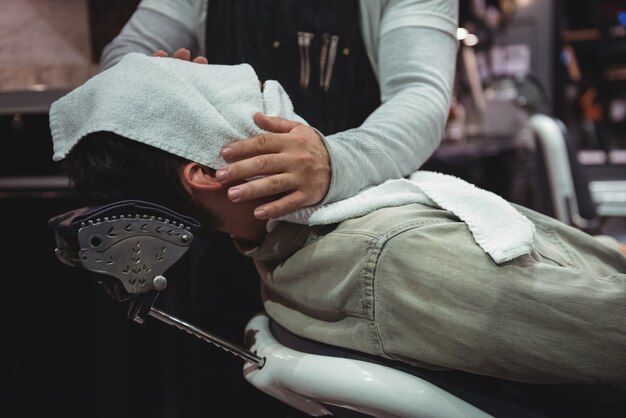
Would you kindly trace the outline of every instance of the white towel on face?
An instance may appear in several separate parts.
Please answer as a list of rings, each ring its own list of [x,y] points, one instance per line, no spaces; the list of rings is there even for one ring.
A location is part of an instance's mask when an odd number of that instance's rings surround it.
[[[177,59],[153,57],[132,53],[127,55],[115,66],[97,75],[52,104],[50,111],[50,123],[53,141],[55,161],[63,159],[77,142],[87,134],[99,131],[108,131],[158,148],[216,169],[225,163],[220,155],[221,148],[228,143],[264,133],[254,122],[253,116],[257,112],[307,123],[294,113],[291,101],[279,83],[267,80],[261,93],[258,77],[250,65],[244,64],[234,66],[216,65],[203,65]]]
[[[508,202],[493,193],[484,190],[453,176],[425,171],[417,171],[407,179],[389,180],[381,185],[369,188],[351,198],[325,205],[306,208],[272,220],[268,225],[268,229],[272,229],[277,221],[284,220],[289,222],[313,225],[320,225],[336,223],[364,215],[384,207],[395,207],[413,203],[419,203],[450,211],[467,225],[477,244],[498,264],[532,252],[535,229],[534,225]]]

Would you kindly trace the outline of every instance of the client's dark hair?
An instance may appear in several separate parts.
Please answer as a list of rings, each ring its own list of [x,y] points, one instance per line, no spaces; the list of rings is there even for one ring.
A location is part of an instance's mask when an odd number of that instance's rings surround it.
[[[198,218],[205,226],[212,221],[207,219],[206,214],[202,214],[198,207],[184,189],[179,178],[179,170],[188,160],[151,146],[108,132],[103,131],[90,134],[82,138],[63,161],[63,168],[86,205],[90,206],[109,203],[120,200],[133,199],[143,200],[159,204],[181,213]]]

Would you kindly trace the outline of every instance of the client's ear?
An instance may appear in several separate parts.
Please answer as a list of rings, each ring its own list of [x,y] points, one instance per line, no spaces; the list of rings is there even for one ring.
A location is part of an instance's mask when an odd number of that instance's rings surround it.
[[[211,191],[216,191],[222,189],[222,185],[215,179],[215,170],[195,162],[188,162],[182,167],[181,174],[181,179],[184,185],[192,190]]]

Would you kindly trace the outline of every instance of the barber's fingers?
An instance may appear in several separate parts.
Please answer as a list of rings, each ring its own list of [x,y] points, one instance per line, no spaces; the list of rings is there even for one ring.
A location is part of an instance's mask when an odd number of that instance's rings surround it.
[[[271,196],[278,195],[282,193],[292,192],[296,187],[295,177],[288,173],[281,173],[265,177],[259,178],[245,183],[239,184],[228,189],[227,194],[230,200],[235,203],[255,199],[262,196]]]
[[[259,219],[265,219],[281,216],[298,209],[319,203],[327,193],[330,183],[330,167],[311,162],[304,164],[294,163],[292,158],[279,154],[261,156],[239,162],[217,171],[217,179],[224,183],[220,171],[234,170],[231,175],[244,176],[249,172],[261,172],[269,174],[234,186],[228,189],[227,195],[232,202],[237,203],[266,197],[275,196],[276,200],[266,203],[255,212],[255,216]]]
[[[289,144],[290,139],[283,134],[268,133],[259,135],[246,139],[230,143],[221,150],[221,155],[227,162],[236,161],[259,155],[278,153],[284,150]]]
[[[191,58],[191,54],[189,50],[185,48],[180,48],[176,50],[172,56],[174,58],[184,60],[189,62]]]
[[[295,146],[294,139],[303,138],[307,135],[315,140],[320,141],[317,134],[311,129],[297,122],[278,117],[269,117],[257,112],[254,118],[258,126],[271,132],[267,134],[263,134],[231,143],[222,148],[221,155],[227,161],[235,161],[261,154],[282,152],[286,146]],[[280,134],[292,133],[297,134],[288,138]],[[303,131],[307,128],[310,132]]]
[[[202,64],[208,64],[208,62],[207,58],[202,56],[199,56],[193,59],[194,64],[195,63]]]
[[[255,177],[281,173],[289,170],[290,160],[279,154],[265,154],[256,156],[239,161],[218,169],[216,173],[216,179],[223,184]]]
[[[295,122],[280,118],[276,118],[281,120],[275,122],[285,128],[293,126],[287,133],[271,133],[262,134],[228,144],[222,148],[221,155],[226,161],[230,162],[252,157],[258,155],[284,152],[288,149],[296,149],[309,150],[323,153],[327,155],[326,148],[316,131],[309,127]]]
[[[306,194],[300,191],[295,191],[286,195],[275,201],[257,207],[254,211],[255,218],[262,220],[279,217],[287,214],[307,205],[306,200]]]
[[[237,141],[226,146],[222,151],[222,156],[228,161],[233,161],[228,165],[218,169],[216,175],[219,182],[226,183],[243,180],[253,177],[284,172],[288,172],[299,176],[299,182],[304,183],[313,177],[312,181],[321,176],[330,182],[330,158],[325,146],[318,134],[310,127],[303,125],[299,125],[289,133],[283,134],[272,133],[259,135],[246,140]]]
[[[190,51],[184,48],[180,48],[171,56],[174,58],[183,60],[190,61],[191,57]],[[199,64],[208,64],[207,58],[203,56],[198,56],[191,61]],[[157,57],[169,57],[168,53],[162,50],[158,50],[153,52],[152,56]]]
[[[258,219],[266,219],[278,217],[294,211],[302,207],[310,205],[308,194],[304,191],[297,189],[298,184],[294,176],[288,173],[279,174],[257,179],[250,182],[238,185],[229,189],[228,194],[229,199],[235,203],[253,199],[259,196],[270,196],[275,195],[277,199],[257,207],[254,211],[254,216]]]
[[[285,133],[289,132],[293,129],[302,124],[301,123],[287,119],[279,117],[271,116],[267,116],[261,113],[256,113],[254,116],[255,123],[262,129],[275,133]]]

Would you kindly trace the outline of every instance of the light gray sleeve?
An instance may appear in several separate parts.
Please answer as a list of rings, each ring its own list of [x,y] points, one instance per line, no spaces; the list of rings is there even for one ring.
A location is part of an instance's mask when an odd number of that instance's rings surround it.
[[[174,2],[166,0],[143,0],[117,37],[104,48],[100,61],[100,72],[114,65],[127,53],[136,52],[151,54],[155,51],[161,49],[171,54],[178,48],[189,48],[193,57],[200,53],[200,32],[199,27],[206,15],[206,1],[200,0],[190,0]]]
[[[323,202],[332,202],[352,196],[365,187],[379,184],[389,179],[405,176],[418,169],[430,156],[440,143],[450,104],[456,62],[457,40],[449,33],[431,28],[406,26],[389,31],[380,37],[378,60],[380,83],[383,104],[367,118],[360,127],[331,135],[326,138],[332,166],[331,186]]]

